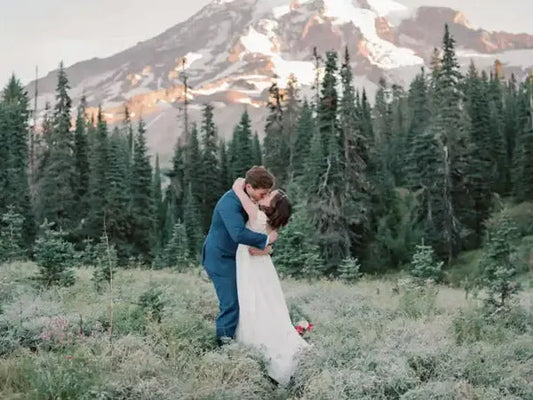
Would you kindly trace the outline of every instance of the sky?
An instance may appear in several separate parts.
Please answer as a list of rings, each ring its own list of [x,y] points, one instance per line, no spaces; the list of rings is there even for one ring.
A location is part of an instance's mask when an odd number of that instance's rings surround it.
[[[32,80],[35,75],[35,65],[39,67],[39,76],[43,76],[57,67],[62,59],[67,67],[74,63],[95,57],[104,57],[109,56],[154,36],[189,17],[212,0],[22,0],[0,0],[0,86],[4,86],[13,71],[25,84]],[[533,13],[533,0],[398,0],[407,6],[429,5],[447,5],[461,10],[474,26],[492,30],[505,30],[511,32],[526,32],[533,33],[530,17]]]

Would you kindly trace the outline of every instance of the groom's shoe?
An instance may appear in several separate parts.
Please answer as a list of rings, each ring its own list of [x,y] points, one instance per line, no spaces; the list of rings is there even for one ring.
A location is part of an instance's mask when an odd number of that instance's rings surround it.
[[[225,336],[223,337],[218,337],[217,340],[217,346],[220,347],[224,346],[225,345],[229,344],[234,340],[230,337]]]

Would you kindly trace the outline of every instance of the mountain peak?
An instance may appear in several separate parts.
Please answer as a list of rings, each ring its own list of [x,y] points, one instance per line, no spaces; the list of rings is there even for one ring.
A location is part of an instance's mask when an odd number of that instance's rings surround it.
[[[533,52],[509,56],[502,52],[521,49],[533,49],[533,36],[495,33],[472,29],[462,13],[448,8],[421,7],[414,14],[398,1],[392,0],[214,0],[190,19],[174,26],[157,36],[110,57],[77,63],[66,70],[72,87],[71,96],[76,104],[84,93],[90,106],[95,107],[102,103],[110,123],[122,120],[125,105],[136,115],[143,115],[152,133],[149,138],[150,146],[164,155],[176,140],[176,116],[181,112],[184,95],[183,80],[187,78],[190,117],[193,121],[204,103],[208,102],[218,108],[217,117],[221,133],[230,133],[244,107],[251,113],[255,130],[262,131],[269,88],[274,81],[283,88],[290,74],[294,74],[305,93],[314,82],[316,74],[313,56],[314,47],[321,54],[329,50],[342,52],[346,46],[350,52],[356,87],[365,86],[370,97],[382,76],[390,82],[406,84],[428,59],[434,48],[441,45],[444,23],[448,23],[461,52],[468,54],[467,64],[471,57],[490,65],[495,61],[487,56],[497,52],[505,70],[519,74],[524,66],[530,66]],[[52,73],[39,81],[39,107],[43,108],[46,101],[53,101],[57,74]]]

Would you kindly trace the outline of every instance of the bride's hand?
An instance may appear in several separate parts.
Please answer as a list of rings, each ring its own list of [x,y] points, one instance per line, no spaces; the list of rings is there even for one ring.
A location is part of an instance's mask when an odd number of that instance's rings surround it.
[[[235,191],[240,190],[244,190],[245,180],[244,178],[237,178],[233,184],[232,189]]]

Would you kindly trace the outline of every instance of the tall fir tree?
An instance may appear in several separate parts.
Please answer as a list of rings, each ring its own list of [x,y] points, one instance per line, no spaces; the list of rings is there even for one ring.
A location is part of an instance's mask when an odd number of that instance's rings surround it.
[[[442,151],[441,158],[443,166],[440,184],[442,191],[442,208],[434,211],[440,213],[439,222],[440,241],[437,252],[445,258],[449,265],[461,247],[461,224],[458,216],[471,206],[466,201],[464,209],[460,209],[461,198],[467,191],[463,184],[466,173],[467,154],[466,150],[468,126],[464,115],[462,83],[462,77],[455,52],[455,40],[450,33],[446,23],[443,41],[442,60],[434,73],[435,77],[434,88],[434,112],[431,125],[433,133],[438,141]]]
[[[253,137],[252,146],[252,153],[253,155],[252,160],[252,164],[256,166],[258,166],[263,165],[263,161],[262,148],[260,140],[257,132],[256,132]]]
[[[74,191],[76,205],[75,209],[76,213],[76,226],[80,223],[82,218],[86,217],[88,213],[90,204],[89,195],[90,166],[89,161],[89,144],[87,134],[87,120],[85,112],[86,106],[86,102],[85,97],[82,97],[81,103],[78,109],[75,126],[74,141],[74,158],[75,172],[73,192]]]
[[[251,121],[247,110],[245,110],[241,117],[239,124],[235,128],[232,142],[230,148],[232,179],[239,177],[244,177],[248,169],[252,168],[253,157],[252,148],[252,144]]]
[[[115,247],[119,262],[124,263],[135,253],[132,248],[138,245],[130,239],[130,235],[135,232],[138,215],[133,212],[129,213],[130,194],[128,176],[129,165],[128,160],[128,148],[127,140],[116,127],[111,135],[108,139],[108,155],[109,155],[106,175],[107,181],[105,208],[104,214],[105,218],[105,232],[109,242]]]
[[[305,162],[309,156],[311,141],[314,132],[316,128],[313,113],[313,109],[307,100],[305,100],[302,107],[298,121],[297,134],[294,147],[293,164],[294,177],[297,181],[304,173],[305,167],[304,169]]]
[[[189,255],[192,260],[199,260],[203,237],[201,230],[199,212],[199,208],[195,197],[192,191],[192,186],[190,183],[185,196],[184,213],[184,222],[187,235],[187,243],[189,247]]]
[[[96,126],[94,133],[93,145],[91,149],[90,166],[90,197],[91,201],[89,213],[86,224],[83,226],[87,236],[98,241],[104,232],[104,226],[105,210],[107,205],[108,185],[108,177],[109,173],[107,168],[110,158],[108,146],[108,131],[107,124],[103,116],[101,107],[99,107]]]
[[[220,162],[218,156],[218,144],[217,130],[213,118],[213,106],[209,104],[205,104],[203,112],[202,131],[202,152],[200,168],[200,211],[202,219],[201,224],[201,229],[203,233],[208,231],[210,223],[212,210],[225,187],[220,180]]]
[[[283,94],[277,83],[273,83],[269,89],[268,114],[266,118],[264,146],[264,159],[266,167],[276,176],[277,181],[282,184],[286,182],[289,163],[289,145],[286,139],[284,128]]]
[[[132,235],[131,239],[132,243],[135,247],[136,255],[140,257],[145,261],[150,261],[153,255],[151,251],[152,235],[154,224],[154,207],[152,188],[152,172],[145,135],[146,131],[144,120],[140,119],[134,145],[133,169],[132,173],[131,200],[131,217]]]
[[[35,219],[31,202],[31,196],[29,182],[29,167],[28,163],[29,151],[28,145],[29,137],[28,119],[30,114],[28,97],[18,79],[13,75],[1,94],[3,99],[0,103],[0,144],[3,148],[0,152],[0,157],[4,159],[0,163],[0,213],[6,212],[7,207],[13,207],[13,212],[21,215],[23,219],[22,228],[22,235],[23,245],[27,247],[33,243],[36,233]]]
[[[56,101],[52,121],[52,132],[49,142],[48,159],[43,172],[43,180],[40,192],[42,208],[42,218],[55,225],[55,229],[62,229],[68,232],[75,226],[75,211],[76,203],[73,189],[75,176],[75,166],[72,148],[74,143],[71,129],[71,100],[68,92],[70,88],[67,76],[61,63],[58,75],[58,81],[56,89]]]
[[[153,253],[160,256],[162,255],[164,240],[165,219],[166,213],[161,184],[161,173],[159,159],[159,154],[156,154],[156,157],[154,173],[152,181],[152,189],[154,205],[154,230],[152,234],[152,245]]]

